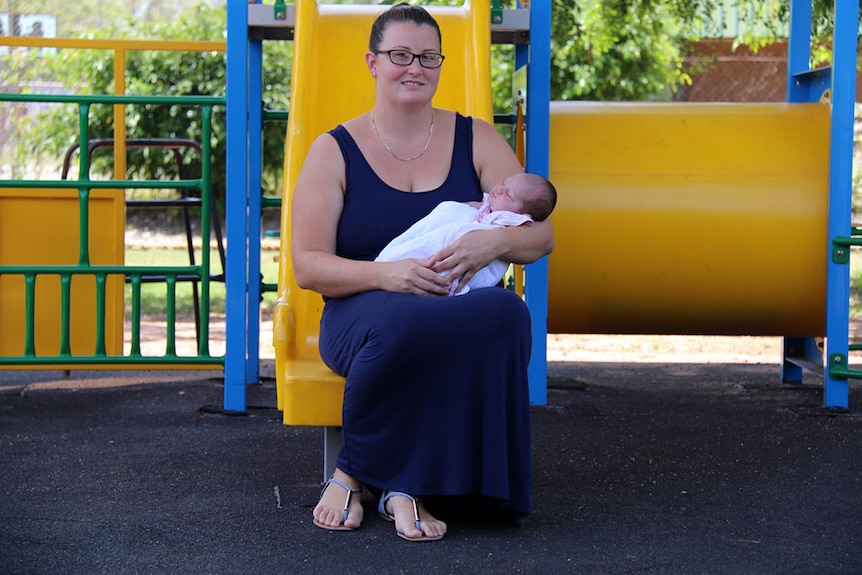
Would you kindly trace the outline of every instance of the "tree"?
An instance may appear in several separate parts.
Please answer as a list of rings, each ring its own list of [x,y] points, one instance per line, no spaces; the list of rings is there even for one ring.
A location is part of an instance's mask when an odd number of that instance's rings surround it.
[[[129,51],[126,63],[126,93],[132,95],[210,95],[221,96],[225,95],[226,67],[224,52],[157,52]],[[180,138],[201,141],[200,113],[196,108],[177,106],[127,105],[125,118],[127,138]],[[73,92],[88,94],[113,94],[112,52],[96,50],[61,50],[50,62],[51,70]],[[205,3],[200,3],[175,20],[156,23],[141,22],[129,28],[137,37],[185,40],[225,40],[226,6],[215,8]],[[48,127],[49,133],[32,133],[30,152],[34,158],[62,158],[69,147],[77,143],[79,137],[75,111],[66,106],[53,108],[38,119],[38,125]],[[264,107],[270,109],[287,109],[292,45],[285,42],[265,43],[266,80]],[[268,124],[264,131],[263,181],[265,190],[278,195],[277,183],[280,179],[283,163],[285,125]],[[135,168],[128,177],[173,179],[177,177],[177,165],[165,161],[163,152],[151,149],[129,149],[127,165]],[[214,163],[212,174],[213,191],[217,199],[224,199],[226,138],[224,108],[214,112],[212,143]],[[101,105],[90,108],[90,138],[113,138],[113,106]],[[93,174],[110,174],[113,168],[110,154],[94,157]],[[200,175],[200,156],[184,155],[186,172],[191,178]]]
[[[689,80],[682,68],[685,40],[685,14],[673,11],[671,3],[646,0],[604,0],[572,2],[554,0],[552,27],[552,59],[551,98],[558,100],[640,100],[660,97],[666,99],[678,84]]]
[[[9,0],[0,0],[0,11],[15,15],[28,14],[47,14],[55,16],[57,20],[57,33],[59,37],[78,37],[96,33],[105,37],[111,37],[117,33],[129,33],[129,28],[133,28],[136,22],[170,21],[179,17],[202,0],[74,0]],[[224,0],[204,0],[213,7],[224,4]]]
[[[691,81],[683,61],[689,41],[696,38],[701,23],[723,3],[718,0],[553,0],[551,99],[616,100],[670,99],[679,86]],[[224,1],[175,0],[171,2],[130,0],[84,0],[74,3],[57,0],[29,0],[28,9],[55,12],[69,36],[114,10],[126,18],[112,19],[94,33],[102,37],[164,38],[196,40],[220,40],[225,38],[226,10]],[[133,53],[129,54],[127,87],[130,94],[224,95],[225,69],[224,53]],[[110,53],[84,50],[63,51],[53,58],[36,60],[39,75],[61,81],[70,89],[84,93],[113,93]],[[188,110],[132,106],[127,107],[128,137],[169,137],[200,138],[200,124]],[[61,158],[68,147],[78,141],[74,110],[54,111],[39,122],[40,131],[29,138],[27,153],[32,157]],[[726,4],[741,8],[741,15],[760,35],[740,39],[755,47],[775,39],[789,16],[789,0],[729,0]],[[287,110],[292,42],[265,42],[265,108]],[[512,46],[494,46],[493,87],[495,112],[512,111]],[[284,124],[272,124],[265,127],[263,178],[265,189],[277,192],[282,169]],[[828,47],[833,9],[831,0],[815,0],[812,30],[819,46]],[[141,166],[138,176],[157,177],[176,176],[152,151],[134,151],[129,165]],[[218,195],[223,194],[225,138],[223,116],[214,125],[213,143],[218,163],[212,177]],[[94,107],[91,136],[112,138],[113,117],[110,106]],[[28,73],[27,67],[11,66],[0,70],[4,83],[16,83]],[[100,159],[94,169],[109,172],[110,164]],[[436,4],[453,4],[460,0],[430,0]],[[11,54],[9,62],[22,55]],[[169,17],[183,7],[176,18]]]
[[[685,69],[684,58],[691,41],[698,39],[699,30],[721,9],[735,9],[748,32],[736,41],[755,50],[762,46],[779,40],[790,19],[790,0],[554,0],[553,7],[551,98],[556,99],[621,100],[669,99],[680,85],[690,82],[689,70]],[[815,0],[812,5],[812,67],[829,61],[834,7],[833,0]]]

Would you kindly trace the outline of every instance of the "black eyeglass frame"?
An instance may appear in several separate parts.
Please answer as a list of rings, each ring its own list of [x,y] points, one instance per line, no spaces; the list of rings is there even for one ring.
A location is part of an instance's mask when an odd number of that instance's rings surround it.
[[[375,51],[374,54],[386,54],[392,64],[399,66],[410,66],[415,60],[419,59],[420,66],[427,69],[437,69],[441,67],[445,57],[443,54],[428,52],[420,54],[416,54],[403,49],[395,49],[391,50],[385,50]],[[399,63],[394,61],[392,55],[394,53],[399,53],[408,54],[412,57],[410,61],[406,63]],[[439,63],[435,66],[424,65],[421,58],[424,56],[432,56],[439,57]]]

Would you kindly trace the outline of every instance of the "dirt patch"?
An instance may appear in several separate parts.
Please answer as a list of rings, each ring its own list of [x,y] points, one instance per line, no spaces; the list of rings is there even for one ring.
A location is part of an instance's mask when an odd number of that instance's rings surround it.
[[[598,362],[635,362],[648,363],[652,362],[675,363],[780,363],[782,338],[776,337],[681,336],[588,335],[566,334],[552,334],[548,336],[547,361]]]
[[[654,336],[571,334],[549,334],[547,342],[547,361],[646,362],[714,363],[780,363],[782,338],[778,337],[677,336]],[[141,330],[142,355],[159,355],[165,353],[166,339],[166,325],[162,322],[142,321]],[[178,355],[195,355],[197,349],[195,325],[193,321],[179,321],[176,327],[176,345]],[[210,325],[209,349],[212,355],[223,355],[225,351],[225,322],[223,316],[215,316]],[[272,319],[264,319],[260,325],[260,359],[274,359],[275,355],[272,343]],[[126,354],[131,336],[127,326],[126,341]]]
[[[547,361],[552,362],[620,362],[660,363],[739,363],[744,364],[781,363],[783,338],[776,336],[720,336],[549,334],[547,341]],[[164,322],[141,321],[141,346],[143,355],[161,355],[165,353],[166,329]],[[176,343],[178,355],[196,355],[197,343],[194,320],[184,318],[176,324]],[[209,350],[212,355],[224,355],[226,331],[224,315],[213,314],[209,328]],[[272,342],[272,312],[262,314],[263,318],[260,324],[260,356],[262,360],[276,358]],[[854,320],[851,324],[851,341],[858,341],[862,336],[862,322]],[[129,353],[130,329],[127,324],[125,338],[125,353]],[[853,351],[852,356],[860,355]]]

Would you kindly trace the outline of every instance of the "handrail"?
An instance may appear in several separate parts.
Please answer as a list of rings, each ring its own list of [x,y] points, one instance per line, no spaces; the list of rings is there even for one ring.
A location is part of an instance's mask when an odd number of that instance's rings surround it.
[[[97,39],[53,38],[22,36],[0,36],[0,46],[47,48],[74,48],[101,49],[117,51],[185,51],[199,52],[208,51],[226,51],[226,43],[222,41],[185,41],[134,39]]]
[[[195,265],[193,234],[191,223],[190,206],[202,206],[202,199],[188,196],[185,189],[180,189],[180,197],[172,199],[125,200],[126,208],[159,208],[176,207],[182,210],[187,249],[190,265]],[[172,152],[176,162],[177,176],[178,180],[185,180],[183,149],[195,150],[202,157],[202,146],[192,139],[170,138],[133,138],[126,141],[127,148],[153,148],[166,150]],[[212,228],[215,233],[216,242],[222,273],[209,276],[211,281],[225,282],[226,257],[223,235],[215,202],[210,202],[210,215]],[[197,275],[179,275],[177,280],[191,282],[197,342],[201,341],[200,322],[201,314]],[[70,171],[72,156],[80,150],[80,144],[75,143],[67,149],[62,166],[61,179],[66,180]],[[114,149],[114,139],[95,139],[90,141],[87,152],[91,157],[98,149]],[[149,283],[167,281],[165,274],[143,275],[142,280]],[[131,281],[131,276],[126,276],[127,283]]]
[[[165,181],[124,179],[90,180],[90,154],[81,154],[77,180],[0,180],[0,187],[21,189],[40,188],[77,190],[78,199],[79,257],[76,265],[24,265],[0,266],[0,275],[24,275],[25,340],[23,354],[15,356],[0,356],[0,365],[88,365],[92,364],[133,365],[223,364],[225,358],[212,356],[209,349],[210,263],[209,239],[211,235],[211,220],[203,215],[211,213],[211,143],[213,107],[226,105],[225,97],[206,96],[50,95],[42,94],[0,94],[0,102],[49,102],[78,104],[79,149],[90,149],[89,115],[92,104],[124,105],[129,104],[196,106],[200,108],[202,134],[200,147],[202,158],[201,178]],[[89,214],[90,192],[95,189],[111,190],[128,188],[198,190],[201,195],[201,236],[203,240],[200,265],[161,267],[149,267],[113,265],[93,265],[90,260],[90,227]],[[143,357],[140,351],[140,319],[141,285],[145,278],[154,273],[164,275],[167,286],[167,345],[164,355]],[[132,332],[131,351],[129,355],[108,355],[106,349],[106,288],[108,275],[129,276],[132,287]],[[37,355],[35,346],[36,280],[39,275],[57,276],[60,281],[60,347],[58,353]],[[192,275],[200,284],[203,313],[200,319],[197,357],[178,356],[176,352],[176,283]],[[95,281],[95,310],[96,344],[94,353],[73,355],[71,349],[72,278],[76,275],[92,276]]]
[[[0,46],[39,48],[56,48],[97,49],[113,51],[114,55],[113,75],[115,96],[124,95],[126,91],[125,79],[127,51],[153,51],[226,52],[226,43],[222,41],[186,41],[119,39],[88,39],[0,36]],[[113,137],[118,144],[115,149],[114,177],[119,180],[126,171],[126,127],[124,122],[115,122]],[[114,116],[118,118],[124,117],[125,111],[124,104],[129,102],[115,102]],[[50,102],[55,101],[50,99],[39,102]]]
[[[225,104],[225,96],[151,96],[115,95],[86,95],[64,94],[36,94],[0,93],[0,101],[36,103],[102,104],[146,104],[169,105],[212,106]]]

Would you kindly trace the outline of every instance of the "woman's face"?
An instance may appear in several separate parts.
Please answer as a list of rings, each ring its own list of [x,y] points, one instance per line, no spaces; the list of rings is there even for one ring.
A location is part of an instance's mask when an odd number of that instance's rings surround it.
[[[426,53],[440,53],[441,48],[435,30],[430,26],[404,22],[402,23],[390,23],[385,29],[377,54],[369,53],[368,63],[372,74],[377,78],[378,90],[382,90],[385,95],[400,103],[407,103],[411,102],[424,103],[432,99],[437,88],[441,68],[426,68],[421,66],[417,57],[407,66],[392,63],[386,51],[394,50],[405,51],[416,55]]]

